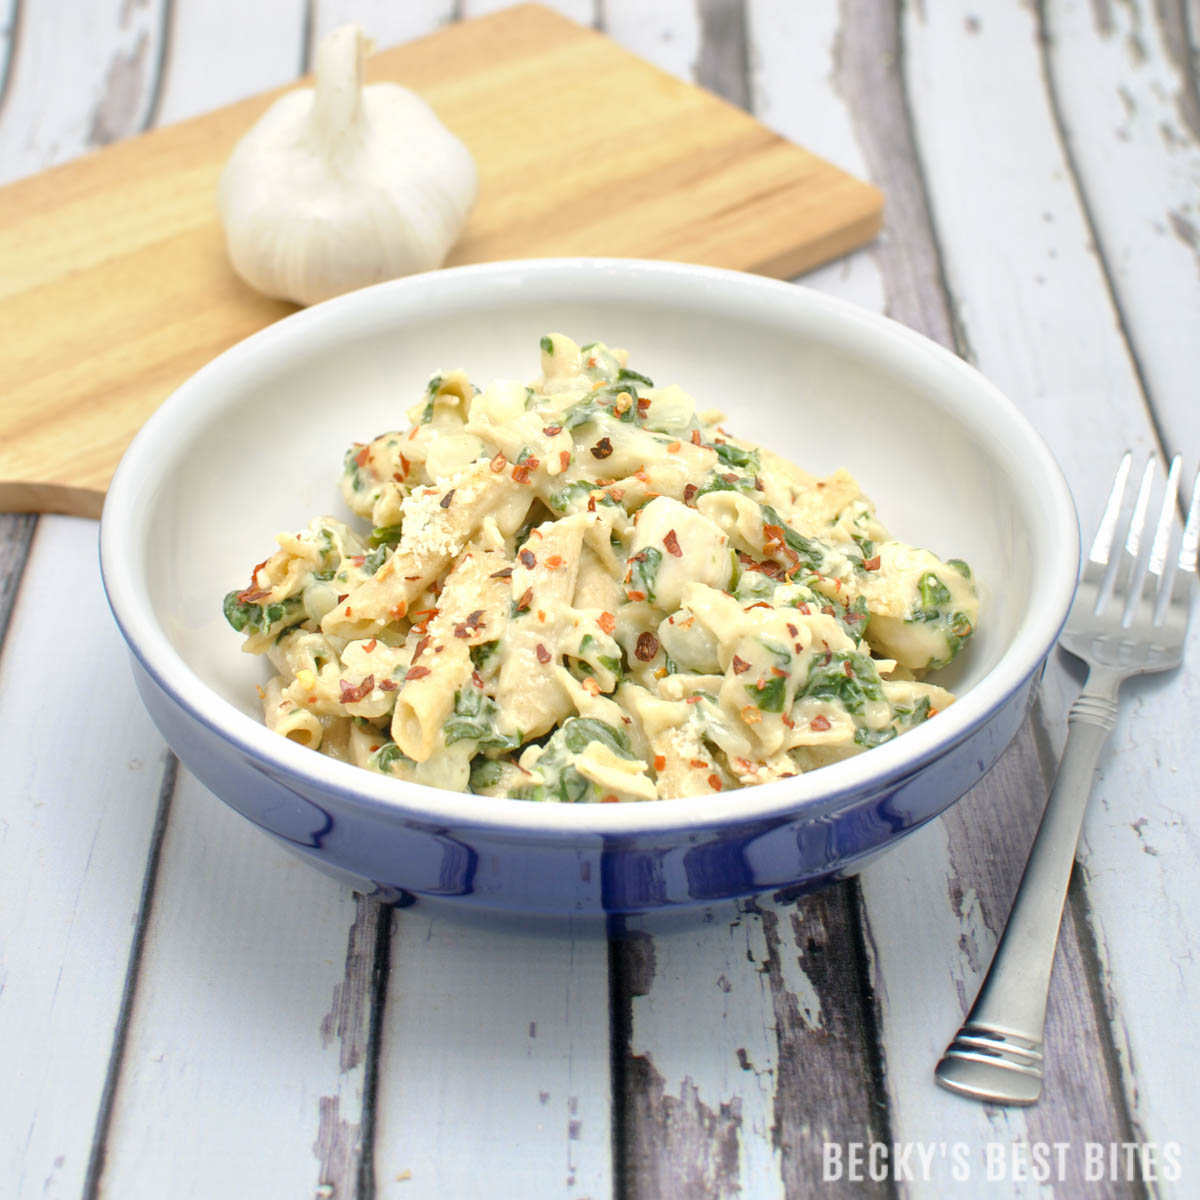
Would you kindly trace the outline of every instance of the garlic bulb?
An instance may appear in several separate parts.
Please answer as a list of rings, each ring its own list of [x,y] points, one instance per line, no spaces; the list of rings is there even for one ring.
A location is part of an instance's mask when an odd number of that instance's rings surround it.
[[[470,152],[440,121],[426,102],[409,90],[392,83],[363,84],[364,61],[371,44],[358,27],[349,24],[331,32],[316,48],[316,89],[298,89],[279,98],[237,144],[220,180],[219,206],[229,257],[236,272],[253,288],[268,295],[308,304],[375,282],[440,266],[462,229],[476,195],[477,173]]]

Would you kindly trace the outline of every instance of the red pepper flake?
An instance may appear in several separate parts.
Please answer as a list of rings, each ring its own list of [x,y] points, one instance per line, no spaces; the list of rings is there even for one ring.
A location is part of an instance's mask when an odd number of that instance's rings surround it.
[[[597,619],[597,623],[601,630],[607,634],[611,635],[615,627],[615,615],[607,611],[602,611],[600,615]]]
[[[646,397],[639,397],[637,401],[637,413],[639,417],[644,418],[648,415],[651,401]]]
[[[755,490],[760,492],[765,491],[765,486],[761,478],[757,474],[754,477],[754,486]]]
[[[594,495],[590,495],[587,504],[587,511],[592,513],[596,512],[596,498]]]
[[[559,555],[555,554],[548,557],[545,561],[545,566],[549,569],[553,570],[561,568],[564,564],[564,559]]]
[[[719,776],[715,773],[711,773],[707,777],[706,781],[713,790],[718,792],[722,790],[722,782]]]
[[[598,696],[601,691],[599,684],[593,677],[585,677],[582,683],[583,689],[593,696]]]
[[[678,453],[682,447],[681,441],[673,440],[667,446],[668,453]]]
[[[530,470],[527,464],[521,464],[513,467],[512,478],[514,482],[523,485],[529,484],[530,480]]]
[[[365,653],[371,653],[377,646],[377,638],[373,638],[362,646]]]
[[[571,462],[571,456],[569,451],[563,450],[559,454],[560,460],[561,470],[566,471]]]
[[[703,770],[709,768],[710,764],[707,760],[694,758],[689,760],[689,766],[694,769]]]
[[[441,499],[439,502],[439,507],[443,509],[449,509],[456,491],[456,489],[450,489]]]
[[[659,652],[659,641],[653,633],[643,632],[638,637],[635,649],[635,655],[642,662],[652,661]]]
[[[803,615],[811,615],[811,608],[806,602],[798,605],[797,606],[798,611]]]
[[[672,529],[667,532],[663,539],[664,546],[671,555],[675,557],[683,557],[682,551],[678,541],[676,530]]]
[[[785,713],[781,715],[781,721],[787,728],[792,729],[795,727],[795,723],[788,714]]]
[[[344,704],[358,702],[368,696],[375,686],[374,674],[369,674],[357,685],[352,685],[343,680],[339,680],[340,692],[340,701]]]
[[[732,484],[736,483],[738,480],[737,474],[732,472],[721,473],[721,479],[726,482]]]
[[[777,677],[787,678],[788,672],[777,666],[771,666],[771,674]]]
[[[465,639],[475,634],[483,623],[483,610],[473,610],[464,621],[454,627],[454,637]]]
[[[532,601],[532,588],[527,588],[520,598],[517,603],[517,612],[527,611],[530,606]]]
[[[383,679],[378,685],[380,690],[387,692],[393,691],[397,689],[397,685],[395,681],[391,679]]]
[[[622,500],[625,493],[623,489],[614,486],[606,489],[607,495],[613,500],[618,503]]]
[[[473,670],[471,676],[471,680],[474,686],[480,689],[484,688],[484,681],[478,670]]]
[[[532,551],[524,547],[518,554],[519,561],[527,568],[533,568],[536,564],[536,558]]]
[[[931,707],[928,712],[927,719],[930,719],[936,715],[939,711],[938,709]]]
[[[544,665],[549,664],[551,660],[552,656],[549,650],[540,642],[536,646],[536,654],[539,662]]]
[[[407,458],[401,454],[399,456],[399,460],[403,477],[407,477],[411,470],[411,464]]]
[[[698,429],[693,429],[691,433],[691,443],[699,447],[702,443],[700,432]]]
[[[406,675],[406,682],[411,680],[423,678],[428,676],[432,673],[430,668],[423,666],[414,666],[409,668]]]
[[[257,588],[248,588],[237,594],[237,600],[242,603],[252,603],[270,595],[270,591]]]
[[[511,579],[513,572],[513,568],[510,566],[501,569],[491,574],[489,578],[506,580]]]
[[[645,601],[646,597],[646,593],[637,589],[627,590],[627,596],[630,601],[635,602]]]
[[[683,494],[685,504],[690,504],[699,490],[697,484],[689,483],[685,485]]]
[[[542,433],[548,437],[553,437],[562,432],[563,427],[558,424],[553,424],[543,428]]]
[[[862,564],[865,571],[875,571],[879,569],[881,564],[881,557],[877,554],[870,559],[866,560]]]
[[[848,660],[843,662],[843,670],[845,675],[849,678],[853,678],[854,674],[850,663]]]
[[[665,768],[666,762],[665,756],[661,755],[655,755],[653,762],[654,768],[656,772],[660,772]]]
[[[694,704],[699,703],[702,697],[698,695],[694,695],[685,699],[685,704]]]
[[[597,360],[595,356],[589,356],[586,362],[587,366],[593,368],[597,366]]]
[[[822,732],[831,729],[831,724],[827,717],[821,714],[819,714],[810,720],[809,724],[811,729]]]
[[[352,616],[352,610],[351,606],[346,606],[344,610],[344,616],[348,617]]]
[[[735,674],[741,674],[748,670],[751,664],[735,654],[732,659],[731,664],[733,670]]]
[[[492,472],[497,473],[502,472],[507,464],[507,460],[505,456],[502,452],[498,452],[489,462],[489,467]]]
[[[772,608],[772,605],[764,601],[759,601],[748,606],[743,610],[748,612],[756,608]]]
[[[618,803],[619,799],[614,793],[609,793],[600,798],[600,803]]]
[[[407,613],[407,601],[401,600],[390,609],[388,614],[390,618],[397,621],[404,618]]]
[[[605,459],[613,453],[613,448],[610,437],[603,437],[598,441],[596,445],[590,448],[590,453],[597,459]]]
[[[415,662],[429,646],[432,640],[430,636],[424,634],[418,641],[414,649],[411,662]]]
[[[354,461],[359,468],[365,467],[370,455],[370,449],[369,445],[363,445],[362,447],[354,457]]]
[[[785,625],[789,633],[793,638],[797,637],[799,632],[797,626],[789,622]]]

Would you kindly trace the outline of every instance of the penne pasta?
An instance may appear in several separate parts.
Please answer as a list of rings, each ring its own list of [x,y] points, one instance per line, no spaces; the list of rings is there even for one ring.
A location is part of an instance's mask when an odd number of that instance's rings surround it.
[[[936,716],[954,696],[922,675],[951,661],[974,632],[979,604],[969,566],[893,539],[853,477],[842,469],[820,480],[770,450],[730,435],[719,412],[698,412],[691,396],[675,384],[659,386],[628,366],[626,353],[553,333],[541,338],[541,375],[530,384],[498,379],[480,391],[459,368],[435,373],[408,412],[410,425],[349,446],[340,485],[348,510],[369,529],[327,515],[277,539],[277,549],[252,569],[247,587],[227,593],[222,608],[247,651],[265,656],[276,672],[261,689],[265,724],[293,742],[397,780],[497,797],[550,802],[626,802],[708,794],[771,782],[867,751]]]

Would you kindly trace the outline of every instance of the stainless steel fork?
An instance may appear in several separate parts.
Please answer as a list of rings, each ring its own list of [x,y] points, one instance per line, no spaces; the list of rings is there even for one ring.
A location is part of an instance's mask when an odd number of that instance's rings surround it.
[[[936,1068],[935,1077],[942,1086],[975,1099],[1002,1104],[1032,1104],[1040,1095],[1043,1077],[1043,1033],[1050,978],[1069,877],[1099,754],[1116,721],[1118,686],[1131,675],[1167,670],[1181,664],[1200,537],[1200,473],[1194,485],[1178,553],[1171,555],[1180,472],[1179,456],[1172,461],[1148,556],[1143,553],[1143,536],[1155,472],[1155,460],[1151,457],[1142,475],[1119,560],[1111,560],[1133,455],[1126,453],[1119,467],[1060,644],[1089,667],[1085,686],[1069,711],[1069,731],[1063,757],[1006,926],[987,975],[968,1017]]]

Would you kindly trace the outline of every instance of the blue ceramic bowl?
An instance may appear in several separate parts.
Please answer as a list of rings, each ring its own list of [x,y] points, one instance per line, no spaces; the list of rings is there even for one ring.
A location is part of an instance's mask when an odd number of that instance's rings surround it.
[[[360,890],[399,901],[433,895],[485,907],[547,912],[635,911],[820,884],[847,873],[953,803],[977,781],[1012,739],[1069,608],[1078,562],[1077,524],[1069,491],[1050,453],[1013,405],[964,362],[900,325],[807,290],[749,275],[668,263],[563,259],[466,267],[402,279],[345,296],[291,316],[221,355],[178,390],[147,423],[125,455],[109,491],[101,528],[101,563],[109,602],[128,646],[145,706],[183,763],[226,803],[318,866]],[[463,795],[403,783],[332,760],[269,732],[260,721],[254,688],[267,674],[262,660],[244,654],[221,616],[221,596],[270,548],[276,531],[304,527],[317,512],[343,513],[337,486],[345,446],[403,424],[403,412],[432,372],[461,364],[477,380],[535,375],[538,337],[549,329],[629,348],[633,365],[727,413],[730,425],[820,475],[844,465],[857,477],[896,537],[972,563],[983,599],[979,634],[940,680],[960,697],[935,720],[862,755],[803,776],[709,797],[620,805],[550,805]]]

